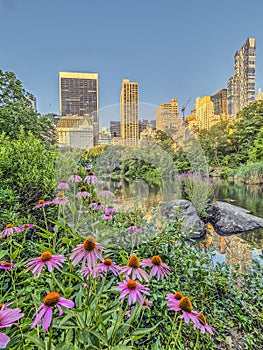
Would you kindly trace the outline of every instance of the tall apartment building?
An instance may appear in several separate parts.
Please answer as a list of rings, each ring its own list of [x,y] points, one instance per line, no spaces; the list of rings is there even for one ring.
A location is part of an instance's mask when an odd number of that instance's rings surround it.
[[[171,130],[177,127],[178,125],[179,120],[178,103],[177,99],[173,98],[168,104],[161,103],[157,108],[156,113],[156,128],[157,130],[166,131]]]
[[[202,97],[198,104],[198,106],[196,112],[196,119],[198,123],[199,129],[201,130],[206,129],[204,130],[209,130],[211,126],[211,121],[213,120],[214,116],[214,105],[210,97],[211,96],[205,96],[203,97]]]
[[[94,143],[96,146],[98,139],[99,128],[98,105],[98,73],[89,73],[67,72],[59,72],[59,82],[60,104],[60,115],[74,115],[83,116],[88,114],[93,120],[94,139]]]
[[[112,139],[114,137],[120,137],[120,121],[110,121],[110,129]]]
[[[138,82],[131,82],[127,79],[123,79],[122,83],[122,87],[120,97],[120,130],[121,136],[124,140],[125,145],[129,146],[133,146],[137,145],[139,136],[138,119]]]
[[[255,79],[256,57],[256,38],[248,38],[239,51],[235,52],[234,63],[234,76],[228,80],[228,113],[234,117],[236,117],[237,113],[245,107],[251,102],[255,99]]]
[[[211,96],[211,100],[214,104],[214,114],[218,115],[227,114],[228,114],[228,108],[227,93],[227,89],[222,89],[215,94]]]

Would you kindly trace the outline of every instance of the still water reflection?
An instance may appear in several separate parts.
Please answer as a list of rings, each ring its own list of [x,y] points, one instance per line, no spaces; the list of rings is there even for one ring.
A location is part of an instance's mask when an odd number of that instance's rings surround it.
[[[224,236],[219,235],[211,228],[211,235],[207,235],[203,241],[198,243],[201,248],[206,250],[215,252],[215,257],[213,258],[215,262],[224,262],[228,264],[239,265],[240,272],[244,270],[250,265],[252,258],[256,258],[260,259],[263,249],[263,229],[234,235]],[[176,187],[171,183],[167,183],[165,187],[161,189],[149,189],[148,185],[142,180],[137,180],[129,184],[125,181],[112,183],[112,186],[117,192],[120,201],[118,203],[126,208],[132,208],[134,204],[150,215],[154,207],[159,211],[159,215],[163,215],[163,209],[168,202],[174,199],[179,199]],[[214,182],[214,197],[213,201],[218,200],[227,202],[234,205],[242,207],[250,211],[255,216],[263,217],[263,185],[245,185],[241,183],[221,180],[217,179],[212,182]]]

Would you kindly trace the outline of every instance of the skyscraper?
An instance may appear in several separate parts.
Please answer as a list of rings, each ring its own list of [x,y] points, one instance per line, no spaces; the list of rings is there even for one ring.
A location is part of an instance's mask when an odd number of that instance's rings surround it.
[[[122,87],[120,97],[120,119],[121,123],[120,127],[121,137],[125,140],[125,145],[129,146],[133,146],[137,145],[138,140],[139,136],[138,119],[138,82],[131,82],[127,79],[123,79],[122,83]]]
[[[157,130],[166,131],[170,131],[178,126],[179,120],[178,103],[177,99],[173,98],[168,104],[160,103],[156,111],[156,128]]]
[[[98,73],[89,73],[67,72],[60,72],[59,75],[60,108],[60,115],[76,115],[81,116],[88,115],[92,120],[93,125],[94,129],[94,144],[97,144],[99,128],[98,121]]]
[[[239,51],[235,52],[234,63],[234,76],[228,80],[228,113],[234,117],[236,117],[237,113],[245,107],[251,102],[255,99],[255,82],[256,46],[256,42],[255,38],[248,38]]]
[[[219,115],[224,114],[228,114],[228,110],[227,95],[227,89],[222,89],[215,94],[211,96],[211,100],[214,104],[214,114]]]

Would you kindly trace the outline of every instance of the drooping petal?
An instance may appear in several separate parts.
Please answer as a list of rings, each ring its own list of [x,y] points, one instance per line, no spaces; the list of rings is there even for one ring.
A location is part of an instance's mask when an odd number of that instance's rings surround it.
[[[47,307],[42,305],[40,306],[43,306],[42,310],[39,312],[34,321],[31,327],[31,329],[35,327],[41,320],[42,317],[45,313],[47,309]]]
[[[10,338],[5,334],[0,332],[0,348],[5,348],[10,340]]]
[[[45,314],[43,318],[43,323],[42,321],[43,326],[43,330],[46,331],[47,331],[51,323],[52,319],[53,312],[52,307],[47,307]]]

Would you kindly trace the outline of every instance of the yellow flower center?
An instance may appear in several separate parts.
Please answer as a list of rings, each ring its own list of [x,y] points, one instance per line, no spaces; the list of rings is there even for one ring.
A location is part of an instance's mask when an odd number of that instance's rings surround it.
[[[179,307],[184,311],[188,312],[192,312],[193,308],[192,304],[189,298],[190,297],[182,297],[179,302]]]
[[[94,238],[95,237],[89,236],[85,239],[85,240],[83,244],[84,249],[89,252],[93,251],[96,247],[96,242]]]
[[[89,171],[88,175],[94,175],[93,171]]]
[[[109,258],[105,258],[104,260],[104,264],[108,266],[112,265],[112,260]]]
[[[131,290],[137,289],[136,288],[136,286],[137,284],[135,280],[130,279],[127,283],[127,288]]]
[[[133,254],[128,261],[128,266],[134,268],[139,268],[140,265],[139,260],[136,254]]]
[[[197,316],[198,319],[202,325],[205,325],[206,323],[206,318],[203,314],[202,312],[201,314]]]
[[[52,253],[48,251],[46,251],[42,253],[40,257],[40,261],[43,262],[45,262],[51,260],[52,256]]]
[[[60,191],[57,195],[57,198],[60,199],[64,199],[64,194],[61,192]]]
[[[86,186],[82,186],[80,189],[81,193],[82,192],[86,191],[85,192],[87,191],[87,187]]]
[[[160,256],[156,255],[158,256],[153,256],[151,259],[151,260],[153,264],[153,265],[160,266],[162,263],[162,258],[161,260]]]
[[[38,200],[38,204],[43,204],[45,201],[43,199],[39,199],[41,200]]]
[[[60,294],[57,292],[51,292],[47,294],[44,299],[43,302],[46,306],[55,306],[57,304],[60,297]]]
[[[183,296],[181,292],[176,292],[174,295],[175,299],[179,300],[183,298]]]
[[[5,304],[1,303],[0,303],[0,308]]]
[[[6,226],[7,230],[8,228],[12,228],[14,226],[11,224],[7,224]]]

